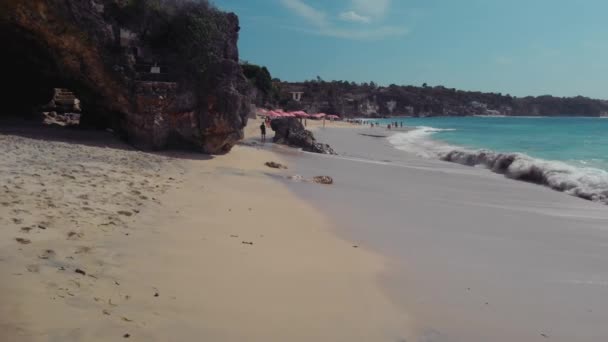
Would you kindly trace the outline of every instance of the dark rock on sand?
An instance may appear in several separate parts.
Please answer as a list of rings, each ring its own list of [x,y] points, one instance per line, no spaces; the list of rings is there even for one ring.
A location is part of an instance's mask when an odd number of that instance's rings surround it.
[[[324,154],[336,154],[334,150],[329,145],[320,143],[317,142],[312,132],[305,129],[301,122],[296,118],[279,118],[271,121],[271,127],[275,134],[273,142],[301,148],[305,151]]]
[[[213,154],[226,153],[241,139],[251,108],[251,88],[241,69],[237,45],[240,28],[236,14],[221,12],[206,1],[39,0],[17,1],[0,1],[0,36],[3,46],[0,62],[4,66],[3,81],[10,86],[0,94],[6,112],[30,116],[54,100],[52,107],[56,107],[55,89],[60,88],[79,99],[80,126],[109,128],[136,146],[148,149],[187,148]],[[73,101],[67,97],[61,101]]]
[[[332,177],[326,176],[316,176],[311,180],[315,183],[320,184],[330,185],[333,184],[333,180]]]
[[[268,167],[278,169],[287,169],[287,166],[283,165],[279,163],[273,162],[267,162],[264,164]]]

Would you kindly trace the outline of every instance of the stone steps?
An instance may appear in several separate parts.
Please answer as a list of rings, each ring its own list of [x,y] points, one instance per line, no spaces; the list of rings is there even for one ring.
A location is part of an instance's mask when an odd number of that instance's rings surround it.
[[[80,112],[80,101],[71,90],[63,88],[55,88],[53,98],[50,104],[51,109],[55,110],[59,112]]]

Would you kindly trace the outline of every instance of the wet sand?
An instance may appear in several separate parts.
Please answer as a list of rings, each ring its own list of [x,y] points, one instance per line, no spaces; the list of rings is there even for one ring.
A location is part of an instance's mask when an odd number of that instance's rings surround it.
[[[361,133],[379,135],[387,133],[385,129],[356,128],[352,129],[317,129],[315,134],[319,140],[330,144],[342,156],[332,157],[303,153],[284,156],[304,178],[320,174],[333,176],[334,186],[321,188],[295,182],[285,182],[295,193],[332,217],[340,235],[391,258],[393,262],[383,278],[385,289],[392,299],[410,314],[418,338],[407,341],[602,341],[608,339],[608,327],[605,323],[608,316],[608,212],[606,206],[580,199],[533,184],[511,180],[483,169],[420,158],[392,148],[386,139],[360,135]]]
[[[410,341],[409,315],[390,300],[379,285],[378,278],[386,269],[386,259],[335,235],[329,219],[309,204],[296,197],[277,180],[293,174],[293,169],[275,170],[263,166],[266,161],[284,162],[274,152],[239,145],[229,155],[211,158],[199,155],[179,153],[153,154],[135,151],[104,133],[53,131],[40,132],[29,129],[0,134],[0,302],[0,341],[198,341]],[[256,134],[256,126],[249,126],[247,134]],[[311,188],[323,186],[307,183]]]

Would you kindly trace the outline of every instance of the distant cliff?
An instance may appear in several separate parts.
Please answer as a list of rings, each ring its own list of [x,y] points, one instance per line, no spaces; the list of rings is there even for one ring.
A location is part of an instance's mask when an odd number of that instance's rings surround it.
[[[3,114],[24,115],[49,102],[55,88],[67,88],[81,100],[82,114],[81,124],[112,128],[135,145],[146,148],[187,147],[210,153],[226,153],[243,135],[243,129],[250,111],[250,87],[238,62],[237,42],[240,28],[237,16],[219,11],[205,1],[178,0],[0,0],[0,36],[4,45],[0,60],[5,71],[3,77],[7,90],[2,92]]]
[[[309,112],[324,112],[350,117],[418,116],[451,116],[484,115],[541,116],[597,116],[608,113],[608,101],[579,97],[564,98],[551,96],[527,97],[517,97],[501,94],[464,91],[439,86],[431,87],[425,85],[421,87],[391,85],[387,87],[380,87],[372,83],[359,84],[342,81],[325,82],[321,79],[297,83],[281,82],[275,78],[272,91],[258,105],[284,108],[288,110],[305,110]],[[293,93],[302,93],[300,102],[294,100]]]

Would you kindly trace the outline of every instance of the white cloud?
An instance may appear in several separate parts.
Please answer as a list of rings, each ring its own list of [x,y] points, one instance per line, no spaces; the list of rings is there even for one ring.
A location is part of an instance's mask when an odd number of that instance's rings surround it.
[[[284,6],[292,11],[301,17],[318,26],[325,26],[327,23],[326,14],[323,12],[316,9],[311,6],[300,0],[281,0]]]
[[[410,32],[407,28],[386,26],[369,29],[352,29],[330,28],[319,31],[318,34],[339,38],[358,40],[375,40],[406,35]]]
[[[352,4],[352,8],[358,13],[364,16],[369,16],[379,18],[385,16],[389,9],[391,4],[391,0],[351,0]]]
[[[408,31],[405,27],[383,26],[368,26],[358,29],[350,27],[346,28],[340,27],[337,22],[328,18],[336,18],[327,14],[327,12],[313,7],[303,0],[279,0],[282,5],[296,15],[307,21],[311,28],[301,28],[288,27],[295,30],[308,33],[338,38],[360,40],[374,40],[397,36],[407,35]],[[390,0],[351,0],[353,8],[362,10],[361,11],[351,10],[340,13],[337,18],[341,20],[355,23],[366,24],[371,24],[372,20],[371,16],[378,17],[384,15],[390,5]]]
[[[348,12],[344,12],[340,13],[339,18],[344,21],[360,23],[369,23],[371,22],[371,18],[364,16],[363,16],[359,14],[354,11],[346,11]]]

